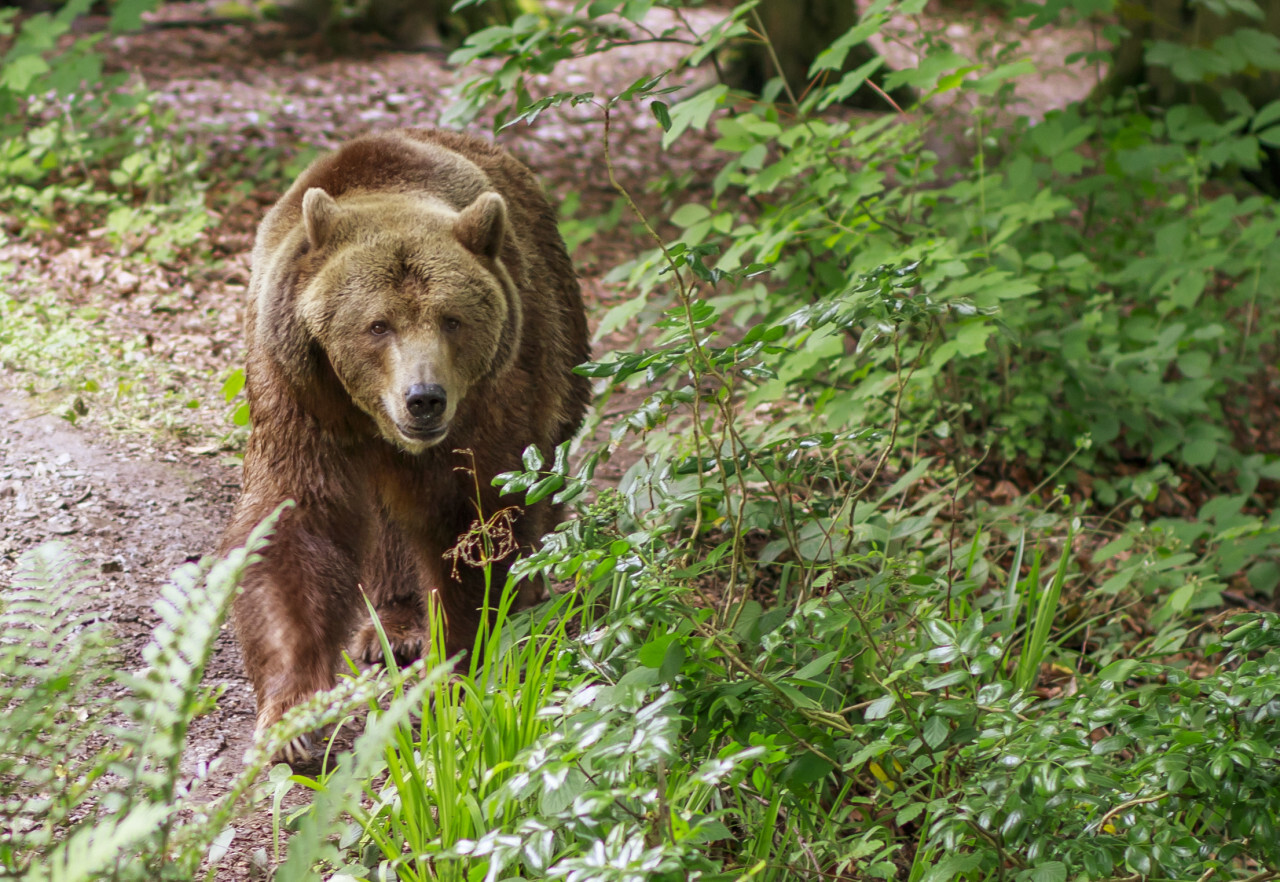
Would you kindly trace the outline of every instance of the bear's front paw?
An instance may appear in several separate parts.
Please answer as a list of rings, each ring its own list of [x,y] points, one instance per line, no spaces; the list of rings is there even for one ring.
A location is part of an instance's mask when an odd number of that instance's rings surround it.
[[[399,666],[407,666],[422,656],[425,644],[425,635],[421,626],[408,628],[383,628],[396,662]],[[375,627],[370,623],[359,630],[353,639],[351,649],[351,657],[369,664],[380,664],[385,660],[382,645]]]
[[[295,768],[312,764],[314,757],[313,749],[317,742],[324,743],[323,732],[311,731],[294,737],[273,752],[269,760],[272,765],[284,762]],[[258,713],[252,740],[261,743],[265,738],[269,729],[281,720],[285,712],[292,704],[279,701],[269,701]],[[248,762],[253,751],[252,747],[245,757]]]
[[[410,597],[392,597],[379,603],[376,609],[377,616],[397,664],[403,666],[410,664],[420,658],[426,645],[425,617],[420,602]],[[350,648],[352,657],[369,664],[381,664],[385,658],[375,625],[371,622],[357,631]]]
[[[305,733],[292,739],[276,750],[270,757],[270,764],[286,763],[295,768],[311,764],[313,757],[312,751],[314,746],[315,740],[312,733]],[[262,740],[266,730],[262,727],[255,729],[253,737],[255,742]],[[253,761],[255,749],[251,747],[245,753],[244,762],[247,764]]]

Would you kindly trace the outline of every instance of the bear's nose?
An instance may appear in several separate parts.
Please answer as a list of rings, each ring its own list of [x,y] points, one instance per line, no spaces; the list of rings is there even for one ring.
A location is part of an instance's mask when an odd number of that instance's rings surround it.
[[[447,401],[445,390],[439,384],[415,384],[410,386],[405,395],[406,406],[413,418],[417,420],[425,420],[438,418],[443,412]]]

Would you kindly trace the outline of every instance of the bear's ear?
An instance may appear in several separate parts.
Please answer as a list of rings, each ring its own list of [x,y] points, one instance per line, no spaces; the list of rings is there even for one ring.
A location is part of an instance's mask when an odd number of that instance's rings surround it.
[[[330,239],[341,211],[334,199],[321,188],[309,188],[302,199],[302,214],[308,241],[313,249],[319,249]]]
[[[506,208],[504,199],[496,193],[490,192],[481,195],[459,215],[454,231],[457,239],[465,248],[475,254],[494,259],[499,255],[504,241],[506,222]]]

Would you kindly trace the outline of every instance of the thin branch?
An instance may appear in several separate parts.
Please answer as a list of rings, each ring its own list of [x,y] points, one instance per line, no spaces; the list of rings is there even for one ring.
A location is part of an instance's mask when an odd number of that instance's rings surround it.
[[[1098,825],[1098,830],[1103,830],[1112,819],[1130,808],[1140,805],[1156,803],[1165,799],[1172,795],[1170,792],[1163,792],[1152,796],[1136,799],[1120,804],[1109,811],[1103,816]]]

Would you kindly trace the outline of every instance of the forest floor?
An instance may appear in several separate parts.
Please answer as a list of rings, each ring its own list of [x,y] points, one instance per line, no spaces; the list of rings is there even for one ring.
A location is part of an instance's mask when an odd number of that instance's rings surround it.
[[[464,73],[445,65],[442,54],[395,52],[377,37],[354,37],[339,51],[317,38],[292,37],[278,24],[200,25],[215,15],[212,4],[164,5],[146,32],[103,40],[109,69],[131,71],[174,116],[169,137],[194,141],[205,155],[206,203],[217,217],[197,245],[162,263],[147,260],[140,241],[113,244],[92,212],[67,211],[44,235],[14,235],[0,250],[4,297],[31,305],[31,351],[0,364],[0,583],[7,583],[19,555],[42,542],[60,540],[91,561],[101,574],[94,612],[115,624],[125,669],[135,669],[156,620],[150,609],[158,588],[177,565],[213,552],[240,487],[238,451],[245,435],[230,424],[220,385],[242,361],[240,330],[253,233],[261,216],[311,155],[369,130],[399,126],[431,126],[438,120]],[[603,280],[609,270],[647,245],[625,220],[611,229],[593,230],[591,219],[617,208],[604,168],[602,115],[594,105],[542,116],[534,126],[507,130],[499,139],[534,168],[554,201],[576,200],[578,218],[567,225],[589,235],[574,252],[593,325],[621,292]],[[255,703],[229,629],[224,630],[206,680],[225,689],[216,709],[194,723],[186,767],[223,757],[225,774],[206,783],[211,797],[239,764],[251,734]],[[1066,69],[1060,60],[1090,43],[1088,33],[1039,31],[1026,50],[1044,73],[1020,92],[1028,112],[1038,115],[1087,93],[1091,74]],[[615,94],[639,77],[674,64],[677,52],[651,46],[564,64],[536,89],[591,89],[599,95]],[[654,172],[657,124],[649,113],[632,110],[614,119],[612,148],[620,180],[641,199]],[[260,877],[272,826],[265,811],[244,819],[216,878],[238,880]],[[661,162],[703,187],[719,169],[708,139],[687,138]],[[939,23],[957,41],[974,43],[1007,27],[981,13],[969,12]],[[629,341],[624,333],[595,342],[597,353]],[[677,81],[687,86],[707,74],[696,71]],[[892,42],[880,46],[892,62],[896,49]]]

